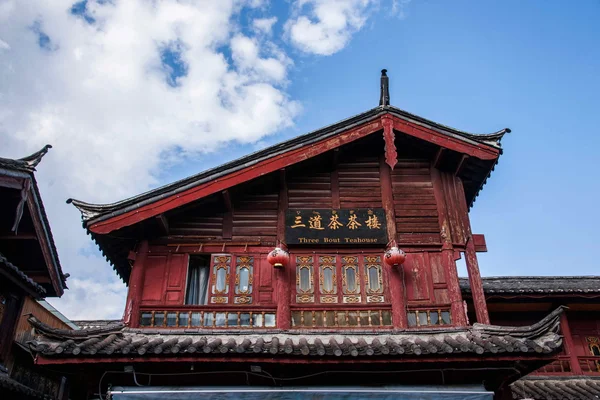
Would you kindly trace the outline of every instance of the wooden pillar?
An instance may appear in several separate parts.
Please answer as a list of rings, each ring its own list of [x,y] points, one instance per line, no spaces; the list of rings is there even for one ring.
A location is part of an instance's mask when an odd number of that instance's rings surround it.
[[[291,323],[290,301],[291,297],[290,280],[295,268],[295,264],[292,257],[290,257],[290,263],[283,268],[281,268],[276,272],[277,286],[277,313],[276,311],[277,327],[280,329],[290,329]]]
[[[561,330],[564,340],[564,349],[567,356],[568,354],[571,367],[571,373],[575,375],[582,375],[583,373],[576,352],[576,347],[573,340],[571,333],[570,327],[568,321],[567,312],[563,311],[560,317]]]
[[[140,306],[142,295],[144,282],[145,270],[144,266],[147,256],[149,248],[148,241],[145,240],[141,242],[137,252],[136,258],[133,264],[129,280],[129,287],[126,308],[126,315],[124,316],[125,324],[133,328],[139,327],[140,315]]]
[[[400,329],[406,329],[408,326],[406,308],[405,294],[403,288],[403,281],[402,268],[391,268],[388,273],[389,281],[389,287],[392,306],[392,322],[394,327]],[[386,163],[385,154],[380,155],[380,167],[381,187],[382,203],[386,216],[386,227],[389,241],[397,239],[395,215],[395,211],[393,199],[391,172],[391,167]],[[385,264],[381,267],[387,268]]]
[[[469,277],[469,281],[476,315],[477,322],[484,324],[490,324],[488,312],[478,263],[476,253],[472,236],[469,236],[465,250],[465,259]]]
[[[439,171],[435,167],[435,162],[431,168],[431,176],[438,213],[442,244],[442,264],[444,268],[449,297],[451,304],[451,312],[453,325],[462,326],[467,326],[467,321],[463,300],[459,282],[458,274],[454,257],[454,248],[453,250],[451,231],[448,218],[447,205],[445,199],[442,182]]]
[[[5,295],[6,302],[4,306],[4,310],[3,315],[0,321],[0,365],[6,362],[11,350],[16,327],[19,315],[23,305],[25,294],[17,295],[13,293],[9,294]]]
[[[275,277],[277,284],[277,302],[276,321],[278,329],[290,329],[291,316],[290,307],[291,292],[290,287],[290,277],[293,276],[295,265],[292,254],[290,256],[290,261],[288,265],[275,271]],[[284,243],[285,237],[285,212],[288,207],[288,195],[285,169],[280,169],[280,175],[278,215],[277,240]]]

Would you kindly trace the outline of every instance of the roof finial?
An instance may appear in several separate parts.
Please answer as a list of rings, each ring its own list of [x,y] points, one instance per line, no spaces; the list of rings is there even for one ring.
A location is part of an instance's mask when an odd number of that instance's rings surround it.
[[[387,75],[387,70],[382,68],[381,73],[380,96],[379,106],[389,106],[390,104],[389,85],[389,79]]]

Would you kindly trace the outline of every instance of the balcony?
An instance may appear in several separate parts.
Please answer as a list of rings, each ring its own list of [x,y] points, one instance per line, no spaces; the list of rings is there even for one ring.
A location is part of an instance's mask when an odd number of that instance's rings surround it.
[[[570,357],[566,355],[561,355],[557,360],[533,372],[532,375],[579,375],[579,371],[574,371],[571,365]],[[577,358],[580,370],[583,375],[595,375],[600,376],[600,357],[594,356],[581,356]]]

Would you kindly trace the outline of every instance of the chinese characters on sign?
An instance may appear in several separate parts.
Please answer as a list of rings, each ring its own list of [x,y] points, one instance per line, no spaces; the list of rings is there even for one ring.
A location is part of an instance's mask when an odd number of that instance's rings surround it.
[[[363,244],[386,244],[388,240],[387,235],[385,213],[383,209],[375,208],[371,209],[351,209],[335,210],[329,209],[299,210],[291,209],[286,211],[286,220],[285,239],[287,244]]]

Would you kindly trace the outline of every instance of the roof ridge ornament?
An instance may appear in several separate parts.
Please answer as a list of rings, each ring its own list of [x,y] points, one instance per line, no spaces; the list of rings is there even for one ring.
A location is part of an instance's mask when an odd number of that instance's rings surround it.
[[[28,168],[32,170],[32,171],[36,169],[35,168],[41,161],[43,157],[48,151],[48,150],[53,147],[49,144],[48,144],[43,147],[43,148],[36,152],[28,156],[19,159],[18,161],[21,161],[26,163]]]
[[[380,88],[380,95],[379,106],[381,106],[385,107],[390,105],[389,83],[389,79],[387,75],[387,69],[382,69],[381,71]]]

